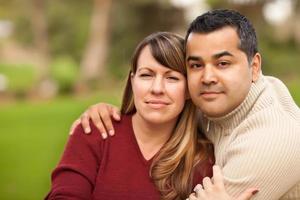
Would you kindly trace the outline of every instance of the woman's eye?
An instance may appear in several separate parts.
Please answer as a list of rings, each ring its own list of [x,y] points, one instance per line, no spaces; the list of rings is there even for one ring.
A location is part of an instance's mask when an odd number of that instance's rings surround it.
[[[141,74],[138,76],[143,77],[151,77],[151,75],[149,74]]]
[[[167,79],[177,81],[179,80],[179,78],[174,76],[170,76],[168,77],[167,78]]]

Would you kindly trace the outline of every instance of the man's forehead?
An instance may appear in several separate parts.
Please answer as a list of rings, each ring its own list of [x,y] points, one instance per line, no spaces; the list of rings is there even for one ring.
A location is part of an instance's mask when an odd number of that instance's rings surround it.
[[[216,41],[221,40],[225,41],[229,39],[234,39],[240,41],[240,39],[236,28],[230,26],[226,26],[209,32],[191,32],[187,38],[187,43],[185,44],[189,45],[189,44],[197,42],[197,40],[205,39],[204,43],[205,42],[218,42]]]
[[[226,51],[230,52],[234,50],[240,50],[240,40],[237,34],[235,29],[229,27],[229,29],[222,29],[207,33],[200,33],[194,32],[189,35],[187,39],[186,48],[186,52],[187,54],[199,52],[203,52],[210,51],[210,53],[217,54]]]

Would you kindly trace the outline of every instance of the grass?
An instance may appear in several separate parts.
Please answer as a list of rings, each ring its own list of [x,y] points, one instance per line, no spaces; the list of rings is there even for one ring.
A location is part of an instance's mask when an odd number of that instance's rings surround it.
[[[1,159],[0,168],[0,199],[26,200],[43,199],[50,187],[50,173],[56,165],[59,159],[68,135],[70,125],[80,114],[89,105],[99,101],[110,102],[118,105],[119,99],[118,95],[109,95],[104,94],[88,99],[74,99],[70,97],[56,99],[55,101],[40,103],[23,102],[10,104],[5,106],[1,105],[0,110],[0,155]]]
[[[51,172],[58,162],[68,136],[69,128],[72,122],[90,105],[99,101],[119,104],[120,91],[103,92],[99,95],[84,99],[68,97],[63,97],[47,102],[17,102],[3,105],[0,104],[0,159],[0,199],[19,200],[28,200],[43,199],[50,187],[50,176]],[[298,105],[300,105],[300,92],[299,81],[291,81],[288,85]]]

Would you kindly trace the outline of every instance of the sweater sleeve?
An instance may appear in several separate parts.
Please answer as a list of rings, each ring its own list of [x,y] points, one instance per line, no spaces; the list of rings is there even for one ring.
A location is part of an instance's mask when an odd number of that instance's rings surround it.
[[[92,192],[94,187],[98,169],[100,164],[101,157],[100,140],[99,134],[94,130],[92,130],[92,133],[88,135],[84,134],[81,126],[79,125],[74,132],[70,137],[66,146],[62,157],[58,165],[52,174],[52,184],[51,189],[49,193],[45,199],[49,200],[54,199],[72,199],[76,200],[91,199]]]
[[[272,200],[279,199],[299,181],[300,173],[300,142],[299,131],[290,127],[286,130],[278,128],[276,125],[272,128],[258,129],[241,134],[227,145],[228,148],[225,147],[225,158],[222,163],[217,163],[222,165],[226,188],[229,193],[234,196],[238,195],[246,189],[250,187],[258,187],[259,191],[254,198],[256,200],[264,200],[268,199]]]

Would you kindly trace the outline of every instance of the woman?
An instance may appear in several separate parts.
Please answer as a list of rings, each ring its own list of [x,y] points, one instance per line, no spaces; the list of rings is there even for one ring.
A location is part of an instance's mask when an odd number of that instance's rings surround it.
[[[84,199],[184,199],[189,196],[193,187],[205,177],[212,175],[212,150],[210,142],[201,134],[197,134],[197,127],[195,127],[196,109],[188,97],[186,82],[186,72],[184,67],[183,46],[183,38],[171,33],[155,33],[144,39],[137,47],[133,56],[131,69],[129,73],[121,107],[122,120],[113,124],[118,134],[110,140],[103,140],[98,137],[97,129],[92,125],[91,135],[84,135],[81,126],[77,127],[69,140],[62,158],[59,164],[52,174],[52,188],[46,199],[54,199],[63,197]]]

